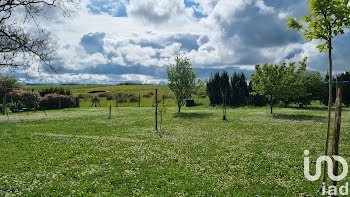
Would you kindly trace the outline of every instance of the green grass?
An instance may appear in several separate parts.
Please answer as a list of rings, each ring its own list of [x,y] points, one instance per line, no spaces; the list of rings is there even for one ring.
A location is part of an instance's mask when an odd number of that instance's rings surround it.
[[[320,181],[312,182],[305,180],[303,173],[303,151],[308,148],[312,162],[323,154],[326,125],[326,111],[314,109],[307,110],[275,108],[274,114],[270,116],[268,107],[258,108],[245,107],[227,110],[228,121],[222,121],[222,112],[220,108],[199,106],[194,108],[184,108],[181,115],[176,114],[176,107],[169,108],[164,120],[164,134],[159,135],[154,130],[154,108],[121,107],[113,108],[112,119],[107,119],[107,108],[89,108],[49,111],[46,116],[42,111],[12,115],[8,121],[6,117],[0,116],[0,195],[91,196],[129,196],[133,195],[152,196],[181,196],[185,195],[224,196],[316,196]],[[350,162],[350,129],[349,125],[350,115],[348,109],[344,109],[340,151],[342,156]],[[339,184],[350,180],[347,178]]]

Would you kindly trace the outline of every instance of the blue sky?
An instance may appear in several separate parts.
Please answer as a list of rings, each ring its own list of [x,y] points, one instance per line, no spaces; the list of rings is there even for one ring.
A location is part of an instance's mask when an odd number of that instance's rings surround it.
[[[278,64],[285,61],[299,61],[304,57],[309,57],[308,70],[326,73],[328,66],[327,54],[320,54],[316,48],[318,41],[308,42],[297,32],[286,28],[286,18],[293,17],[300,19],[308,13],[306,0],[198,0],[82,0],[80,7],[72,17],[64,19],[60,18],[49,21],[43,20],[42,25],[49,31],[60,46],[56,55],[56,63],[62,66],[61,74],[53,74],[50,70],[43,66],[39,75],[35,69],[24,71],[17,73],[23,82],[30,83],[94,83],[113,84],[128,81],[147,83],[166,83],[165,67],[172,62],[175,55],[183,55],[191,59],[194,68],[202,79],[208,78],[214,71],[243,72],[247,74],[254,72],[254,65],[267,62]],[[350,33],[334,39],[334,72],[339,73],[350,69]]]

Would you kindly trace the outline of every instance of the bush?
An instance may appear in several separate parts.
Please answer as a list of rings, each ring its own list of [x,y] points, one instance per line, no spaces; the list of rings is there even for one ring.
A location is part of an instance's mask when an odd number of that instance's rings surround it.
[[[104,97],[108,100],[113,100],[113,95],[111,93],[103,92],[105,93],[101,93],[97,96],[102,97]]]
[[[16,89],[9,93],[7,99],[9,101],[11,108],[12,109],[31,108],[38,108],[40,102],[41,96],[36,92],[28,91],[21,89]]]
[[[130,97],[129,95],[129,102],[138,102],[139,101],[138,96],[137,96],[133,94],[132,93]]]
[[[55,93],[53,94],[48,94],[43,97],[42,96],[41,104],[40,104],[42,108],[47,109],[58,109],[59,107],[59,103],[61,103],[61,108],[67,108],[75,106],[75,100],[72,96],[68,95],[63,95]]]
[[[125,94],[119,93],[118,92],[116,99],[117,99],[117,103],[126,103],[127,101]]]

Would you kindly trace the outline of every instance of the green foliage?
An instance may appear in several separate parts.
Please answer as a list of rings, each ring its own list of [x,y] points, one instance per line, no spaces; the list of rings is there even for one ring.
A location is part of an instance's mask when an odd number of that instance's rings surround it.
[[[245,77],[244,73],[239,73],[239,74],[235,72],[232,76],[231,79],[231,100],[230,104],[233,106],[243,106],[247,104],[248,97],[249,95],[247,82]]]
[[[63,95],[72,95],[71,91],[69,89],[65,89],[62,87],[48,87],[50,88],[46,88],[39,90],[41,96],[44,96],[48,94],[52,94],[57,93]]]
[[[185,57],[176,56],[175,59],[175,64],[171,64],[167,67],[166,71],[168,78],[168,82],[169,89],[173,92],[175,96],[175,100],[178,106],[178,110],[179,114],[180,112],[181,107],[185,104],[185,99],[191,98],[191,96],[194,92],[194,88],[196,87],[196,79],[198,75],[193,71],[192,66],[189,59]]]
[[[220,89],[220,74],[221,73],[217,72],[215,74],[210,77],[208,82],[207,83],[207,93],[209,97],[211,106],[212,105],[218,105],[222,104],[223,101],[222,96]]]
[[[55,93],[51,93],[53,94],[47,94],[43,97],[42,98],[40,105],[41,108],[44,109],[59,109],[60,105],[61,107],[62,108],[67,108],[74,107],[76,103],[75,104],[75,99],[70,95],[63,95]]]
[[[332,38],[338,35],[346,33],[344,29],[350,27],[350,10],[348,6],[349,0],[309,0],[309,5],[308,7],[311,12],[300,21],[306,25],[307,25],[307,29],[294,18],[288,18],[287,21],[288,28],[296,29],[302,32],[306,40],[312,41],[314,39],[318,39],[324,42],[317,47],[321,53],[325,50],[327,51],[333,47],[331,42]]]
[[[14,88],[19,88],[23,86],[20,82],[18,82],[17,78],[13,76],[3,75],[0,74],[0,103],[2,103],[3,99],[4,96],[7,91],[8,93],[7,89]]]
[[[226,104],[233,106],[243,106],[247,104],[248,100],[248,88],[246,79],[244,73],[235,73],[230,77],[226,71],[220,74],[218,71],[208,79],[210,80],[207,82],[207,92],[210,99],[211,105],[219,105],[223,104],[223,98],[226,92]]]
[[[256,73],[251,75],[251,80],[254,91],[259,94],[267,96],[270,100],[271,106],[271,114],[272,112],[272,106],[273,102],[278,101],[282,101],[287,104],[296,100],[306,95],[306,90],[303,86],[302,79],[303,73],[306,69],[306,57],[299,63],[299,67],[297,70],[294,62],[289,63],[289,65],[283,62],[280,66],[265,63],[263,66],[257,65],[255,67]]]
[[[252,83],[250,80],[248,87],[248,104],[254,106],[265,106],[267,104],[267,100],[265,96],[266,95],[261,95],[257,93],[253,90]]]
[[[324,79],[319,72],[307,72],[303,74],[302,82],[304,87],[305,87],[307,94],[297,99],[297,102],[303,105],[308,105],[313,101],[320,101],[324,99],[325,97],[328,102],[328,89]]]
[[[26,108],[30,108],[28,109],[34,108],[38,108],[40,104],[41,98],[41,97],[37,92],[22,90],[24,89],[18,89],[11,91],[8,95],[8,100],[12,109],[12,110]]]

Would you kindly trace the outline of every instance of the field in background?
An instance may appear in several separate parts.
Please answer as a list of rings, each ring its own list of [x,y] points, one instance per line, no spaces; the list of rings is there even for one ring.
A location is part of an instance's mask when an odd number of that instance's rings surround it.
[[[155,89],[158,88],[158,99],[160,100],[163,95],[167,96],[166,102],[168,106],[176,106],[173,98],[173,94],[166,85],[62,85],[58,86],[72,91],[74,98],[81,94],[85,96],[85,98],[81,100],[81,107],[91,107],[91,97],[97,96],[102,93],[87,94],[91,91],[102,90],[113,95],[112,107],[116,105],[115,98],[118,93],[127,94],[133,94],[137,99],[140,94],[141,98],[141,107],[148,107],[152,105],[155,100],[154,96],[149,93],[155,94]],[[200,96],[194,95],[193,97],[197,105],[209,105],[209,97],[201,98]],[[57,85],[41,85],[39,86],[25,86],[25,89],[33,89],[36,91],[40,91],[40,89],[48,88],[53,87],[57,87]],[[118,103],[118,106],[123,107],[137,107],[139,102],[129,102],[129,101],[125,103]],[[101,106],[105,107],[109,106],[109,101],[107,101],[105,97],[101,98]]]

